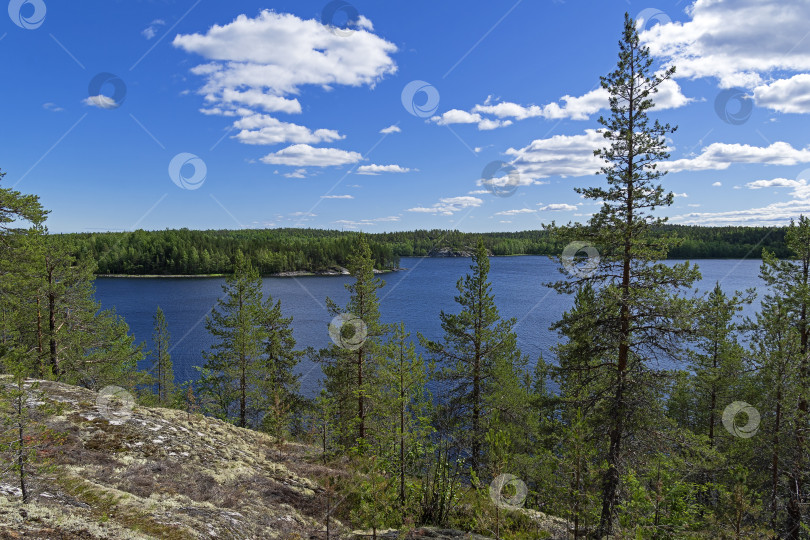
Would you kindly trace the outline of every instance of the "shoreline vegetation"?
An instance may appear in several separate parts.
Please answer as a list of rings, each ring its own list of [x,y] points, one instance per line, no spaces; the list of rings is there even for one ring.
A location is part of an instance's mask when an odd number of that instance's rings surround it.
[[[231,274],[129,274],[96,274],[95,278],[137,278],[150,279],[165,278],[169,279],[192,278],[226,278]],[[344,271],[308,271],[304,270],[298,271],[281,272],[260,276],[263,277],[300,277],[351,276],[350,272],[344,269]],[[374,269],[374,274],[384,274],[408,270],[402,266],[397,268],[380,270]]]
[[[149,231],[55,234],[50,236],[78,259],[95,263],[96,277],[224,277],[233,272],[234,261],[242,254],[264,277],[297,277],[345,274],[351,248],[361,233],[366,237],[371,249],[375,269],[381,273],[400,270],[400,257],[470,257],[477,238],[481,237],[490,256],[559,255],[564,247],[548,230],[512,232],[468,233],[455,230],[420,230],[400,232],[363,233],[332,230],[287,228],[283,229],[223,230],[194,230],[184,229]],[[764,248],[781,258],[790,256],[784,240],[786,227],[718,227],[662,225],[651,231],[655,237],[679,237],[683,242],[668,253],[667,258],[675,260],[718,259],[760,259]]]

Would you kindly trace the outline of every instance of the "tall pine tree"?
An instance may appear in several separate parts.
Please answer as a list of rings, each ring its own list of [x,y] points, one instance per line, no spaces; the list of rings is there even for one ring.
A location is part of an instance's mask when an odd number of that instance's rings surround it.
[[[600,524],[596,535],[603,538],[611,533],[618,506],[626,439],[630,430],[638,427],[630,424],[644,405],[644,399],[637,399],[645,390],[650,377],[643,377],[656,355],[676,355],[680,348],[676,338],[685,331],[689,302],[677,297],[677,289],[691,285],[700,274],[688,263],[668,266],[660,262],[676,242],[674,238],[651,234],[653,228],[661,225],[667,220],[653,216],[654,209],[671,205],[674,197],[656,182],[665,174],[657,168],[658,163],[668,158],[666,136],[676,129],[650,120],[647,112],[654,106],[653,97],[662,83],[673,76],[674,68],[658,72],[653,71],[649,49],[641,45],[635,21],[626,14],[616,70],[601,79],[601,86],[609,92],[610,117],[599,119],[607,146],[594,153],[606,162],[600,173],[605,175],[608,187],[576,188],[584,198],[602,202],[602,207],[585,226],[578,225],[557,231],[562,239],[583,241],[599,250],[602,262],[594,272],[554,284],[559,292],[573,293],[586,281],[600,286],[596,308],[603,312],[590,332],[612,342],[597,370],[609,381],[610,403],[605,421],[609,427],[606,454],[607,465],[603,478]]]

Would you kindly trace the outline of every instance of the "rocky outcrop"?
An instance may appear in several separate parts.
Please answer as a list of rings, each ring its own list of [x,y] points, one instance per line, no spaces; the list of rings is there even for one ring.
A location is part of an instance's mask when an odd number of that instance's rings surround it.
[[[188,539],[197,538],[308,538],[324,530],[322,520],[326,513],[324,490],[311,478],[325,472],[307,458],[313,451],[307,446],[289,443],[277,446],[271,437],[211,418],[175,410],[135,406],[131,411],[116,409],[94,392],[58,383],[42,381],[29,399],[48,401],[61,406],[62,410],[42,421],[55,435],[51,447],[40,450],[53,461],[53,467],[31,478],[32,502],[21,506],[13,475],[0,477],[0,538],[133,539],[156,538]],[[341,474],[327,469],[325,474]]]

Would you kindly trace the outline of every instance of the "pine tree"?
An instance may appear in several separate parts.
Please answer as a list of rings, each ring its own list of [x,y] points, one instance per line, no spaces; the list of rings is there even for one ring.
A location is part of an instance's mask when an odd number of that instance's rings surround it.
[[[611,343],[598,370],[609,382],[610,402],[605,419],[609,426],[606,470],[603,478],[601,515],[597,537],[610,535],[616,514],[625,452],[624,443],[633,420],[644,402],[628,393],[635,390],[643,393],[650,379],[639,376],[648,370],[648,363],[658,352],[677,353],[679,348],[676,339],[686,326],[688,301],[676,297],[678,288],[690,286],[700,274],[688,263],[667,266],[659,262],[676,242],[674,238],[651,234],[652,228],[662,225],[667,220],[653,217],[655,208],[672,205],[673,195],[656,182],[665,174],[657,168],[657,163],[668,158],[666,136],[675,129],[650,120],[647,113],[653,106],[653,97],[661,84],[673,75],[674,67],[654,74],[649,49],[640,44],[636,23],[626,14],[617,69],[601,79],[601,86],[609,92],[611,117],[599,119],[608,146],[594,153],[606,162],[601,172],[606,176],[608,187],[576,188],[584,198],[602,201],[602,207],[585,226],[574,226],[563,230],[552,227],[560,239],[583,241],[599,250],[602,263],[580,277],[554,284],[557,291],[571,293],[587,281],[601,286],[595,308],[605,313],[588,332]]]
[[[788,485],[787,495],[784,490],[784,472],[792,469],[791,453],[796,448],[786,436],[789,427],[795,420],[797,413],[793,405],[798,398],[798,382],[799,368],[803,359],[800,350],[799,334],[789,308],[784,301],[778,298],[769,298],[763,302],[761,311],[757,315],[753,333],[751,337],[753,358],[757,372],[758,385],[754,394],[760,413],[765,419],[755,440],[760,443],[759,451],[753,455],[770,455],[768,466],[768,481],[770,524],[775,531],[784,517],[782,508],[787,507],[782,502],[785,498],[790,499],[792,486]],[[785,523],[791,522],[786,518]]]
[[[247,428],[251,405],[256,405],[250,401],[255,395],[257,381],[255,375],[261,371],[263,359],[263,346],[266,335],[262,324],[266,319],[262,302],[261,277],[249,262],[239,253],[236,260],[234,273],[227,278],[223,288],[226,297],[219,300],[216,307],[206,320],[206,328],[215,340],[209,351],[203,352],[204,364],[201,370],[200,390],[216,404],[217,415],[224,419],[235,419],[238,426]]]
[[[173,401],[174,387],[174,373],[170,353],[170,335],[163,310],[158,305],[154,318],[154,325],[152,337],[154,349],[152,353],[152,365],[151,372],[156,384],[158,404],[165,406]]]
[[[808,434],[810,387],[810,362],[808,346],[810,342],[810,271],[810,217],[800,216],[798,222],[792,221],[785,236],[785,242],[791,253],[791,260],[778,260],[774,254],[764,251],[760,277],[772,290],[772,294],[766,297],[765,302],[771,301],[775,295],[783,301],[797,331],[798,343],[801,360],[798,371],[798,391],[797,416],[793,436],[795,440],[794,451],[795,453],[790,474],[790,498],[785,529],[786,538],[797,540],[804,523],[804,510],[807,500],[805,484],[810,473],[808,460],[806,456],[808,452]]]
[[[408,340],[410,335],[405,329],[404,323],[395,324],[393,334],[386,345],[379,375],[379,381],[382,391],[379,424],[388,427],[388,436],[383,438],[386,449],[391,442],[394,450],[391,461],[395,466],[398,476],[398,494],[400,510],[404,508],[406,503],[406,476],[409,461],[414,454],[418,454],[418,447],[426,441],[432,431],[430,424],[430,413],[432,406],[432,399],[427,387],[433,369],[433,365],[427,365],[422,356],[416,353],[414,343]]]
[[[257,427],[266,429],[279,440],[283,438],[284,430],[289,423],[290,416],[298,399],[298,391],[300,387],[299,376],[293,372],[304,352],[295,350],[296,341],[293,336],[292,317],[283,318],[280,300],[274,303],[269,294],[263,306],[263,319],[261,323],[264,337],[263,350],[263,359],[260,365],[260,375],[261,383],[258,387],[259,394],[256,399],[260,403],[259,408],[264,411],[263,425]]]
[[[700,425],[693,426],[693,431],[707,435],[710,447],[716,447],[716,433],[723,410],[730,401],[734,401],[734,390],[744,368],[744,350],[735,337],[740,325],[734,322],[734,318],[751,299],[738,293],[731,297],[727,297],[718,283],[701,306],[695,333],[695,348],[688,353],[694,370],[693,382],[695,399],[692,408],[700,418]]]
[[[335,336],[337,343],[321,354],[320,359],[325,377],[325,386],[334,407],[337,437],[340,445],[346,448],[354,447],[362,449],[373,442],[374,434],[370,433],[369,418],[377,396],[376,383],[379,354],[383,339],[388,330],[380,319],[378,291],[386,283],[374,275],[374,261],[366,237],[361,235],[349,260],[348,269],[356,281],[345,285],[351,297],[344,310],[327,297],[329,313],[339,319],[333,320],[333,332],[339,332],[341,336]]]
[[[470,268],[471,272],[457,282],[458,295],[455,300],[462,310],[456,314],[440,312],[441,325],[444,332],[444,341],[436,342],[420,337],[423,345],[442,368],[437,374],[437,379],[446,385],[444,410],[458,442],[470,449],[471,470],[477,475],[485,470],[484,441],[488,425],[496,413],[506,425],[515,409],[505,399],[520,387],[520,367],[526,363],[517,348],[514,327],[516,323],[515,319],[502,320],[495,304],[488,278],[490,263],[483,241],[479,239]]]

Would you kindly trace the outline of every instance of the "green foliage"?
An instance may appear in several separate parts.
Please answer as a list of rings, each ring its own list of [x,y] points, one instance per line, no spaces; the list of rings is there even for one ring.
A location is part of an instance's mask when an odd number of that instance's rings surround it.
[[[288,422],[291,399],[296,394],[298,382],[293,370],[302,354],[294,350],[295,343],[290,326],[293,319],[282,317],[280,302],[274,303],[272,298],[263,299],[261,278],[248,260],[238,255],[236,272],[228,277],[223,288],[224,296],[206,320],[206,327],[215,340],[209,351],[202,352],[206,363],[200,368],[199,390],[205,398],[212,413],[225,420],[235,420],[240,427],[247,427],[252,424],[271,431],[280,439]]]
[[[157,404],[161,406],[167,406],[174,401],[174,373],[170,353],[170,342],[171,338],[163,310],[158,305],[154,318],[154,327],[152,337],[154,349],[150,354],[151,366],[149,371],[155,386],[156,392]]]
[[[333,430],[336,443],[343,449],[364,448],[378,443],[382,427],[374,422],[375,412],[381,405],[379,372],[385,336],[390,329],[380,321],[379,301],[377,291],[384,286],[384,282],[375,276],[371,249],[364,236],[360,236],[347,265],[354,281],[345,285],[351,296],[346,307],[341,307],[327,297],[327,307],[331,315],[339,318],[333,320],[331,332],[340,332],[340,338],[332,346],[319,352],[318,359],[325,377],[324,385],[332,407]],[[336,329],[337,321],[345,321]]]
[[[337,270],[346,267],[358,233],[312,229],[216,230],[201,231],[179,230],[61,234],[53,237],[68,246],[79,259],[95,261],[98,274],[153,275],[193,275],[228,274],[233,272],[237,251],[241,252],[262,275],[284,272]],[[480,237],[489,252],[496,256],[525,255],[557,255],[565,245],[550,230],[495,233],[466,233],[455,230],[433,230],[366,234],[377,269],[398,268],[400,257],[431,256],[446,248],[452,251],[471,251]],[[655,237],[678,237],[681,241],[679,245],[672,245],[667,256],[673,259],[727,258],[758,258],[764,249],[786,258],[790,252],[785,242],[786,227],[754,227],[734,226],[712,227],[654,224],[649,232]]]
[[[456,314],[441,312],[440,317],[445,339],[439,343],[419,337],[423,345],[441,367],[436,378],[446,385],[446,399],[440,412],[440,427],[453,435],[460,449],[469,449],[471,469],[479,475],[484,469],[487,461],[483,442],[488,426],[498,418],[506,430],[511,424],[517,428],[521,414],[525,409],[526,401],[521,384],[526,361],[517,348],[514,319],[502,320],[494,301],[488,276],[490,263],[483,241],[479,240],[470,268],[471,272],[457,282],[458,295],[454,299],[462,310]]]

